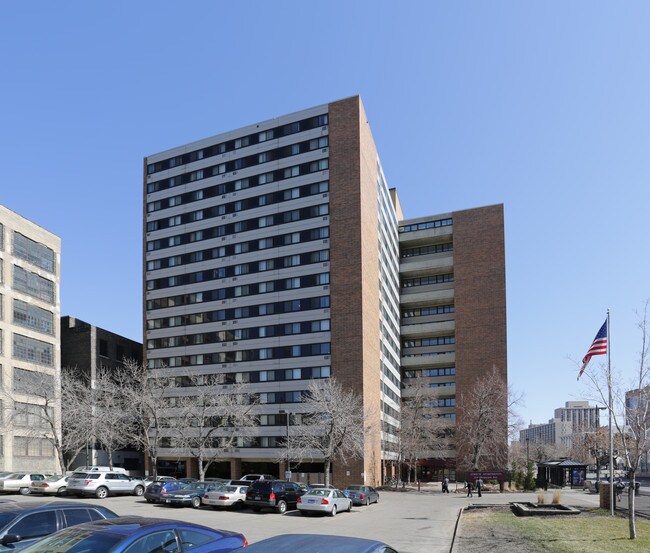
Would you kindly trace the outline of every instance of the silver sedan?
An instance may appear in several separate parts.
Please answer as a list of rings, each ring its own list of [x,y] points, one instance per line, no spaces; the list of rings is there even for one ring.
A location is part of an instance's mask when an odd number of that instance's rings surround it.
[[[343,511],[351,512],[352,500],[348,498],[340,491],[336,489],[313,489],[298,498],[297,506],[302,515],[306,515],[313,513],[324,513],[334,517],[338,511]]]

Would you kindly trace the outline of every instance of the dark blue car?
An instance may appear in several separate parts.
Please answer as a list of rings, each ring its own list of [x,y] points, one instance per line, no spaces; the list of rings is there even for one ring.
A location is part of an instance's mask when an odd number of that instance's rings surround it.
[[[395,549],[380,541],[351,537],[331,535],[301,534],[284,534],[256,542],[245,548],[237,551],[237,553],[270,553],[289,552],[312,553],[334,552],[341,553],[398,553]]]
[[[19,503],[9,502],[0,504],[0,551],[18,551],[44,537],[71,526],[92,521],[118,517],[114,512],[104,507],[85,503],[68,502],[32,501]]]
[[[167,481],[155,481],[147,486],[144,493],[144,497],[148,503],[156,503],[161,502],[165,495],[171,491],[185,488],[188,484],[198,481],[193,478],[184,478],[182,479]]]
[[[182,553],[190,550],[194,553],[226,553],[247,545],[245,537],[238,533],[214,529],[190,523],[175,520],[138,517],[120,517],[113,519],[82,524],[59,532],[23,549],[23,553],[50,553],[54,550],[58,553]]]

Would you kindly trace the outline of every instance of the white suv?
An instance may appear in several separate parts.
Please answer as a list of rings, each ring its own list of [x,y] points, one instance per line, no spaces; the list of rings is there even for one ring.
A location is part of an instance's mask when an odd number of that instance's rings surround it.
[[[75,472],[69,477],[67,485],[67,491],[68,495],[93,495],[99,499],[105,498],[109,495],[120,494],[132,494],[138,496],[143,495],[145,486],[141,478],[130,477],[122,472]]]

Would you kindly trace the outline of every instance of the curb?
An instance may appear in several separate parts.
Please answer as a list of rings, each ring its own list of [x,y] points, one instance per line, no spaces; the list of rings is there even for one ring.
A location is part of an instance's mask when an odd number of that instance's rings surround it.
[[[450,549],[450,553],[454,553],[456,549],[455,550],[456,538],[458,530],[458,529],[465,507],[461,507],[459,511],[456,522],[454,526],[454,529],[452,537]]]

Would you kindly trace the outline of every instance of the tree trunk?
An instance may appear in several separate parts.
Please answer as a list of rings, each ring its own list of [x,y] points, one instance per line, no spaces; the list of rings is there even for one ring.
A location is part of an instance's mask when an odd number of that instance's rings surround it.
[[[204,472],[203,459],[204,457],[202,453],[200,453],[197,460],[198,462],[198,467],[199,481],[203,482],[204,480]]]
[[[630,539],[636,539],[635,513],[635,488],[636,482],[635,475],[635,471],[630,470],[629,473],[628,505],[628,513],[629,531],[629,535]]]
[[[330,477],[329,479],[330,474],[330,470],[331,460],[327,457],[324,462],[325,478],[325,484],[326,486],[330,484]]]

